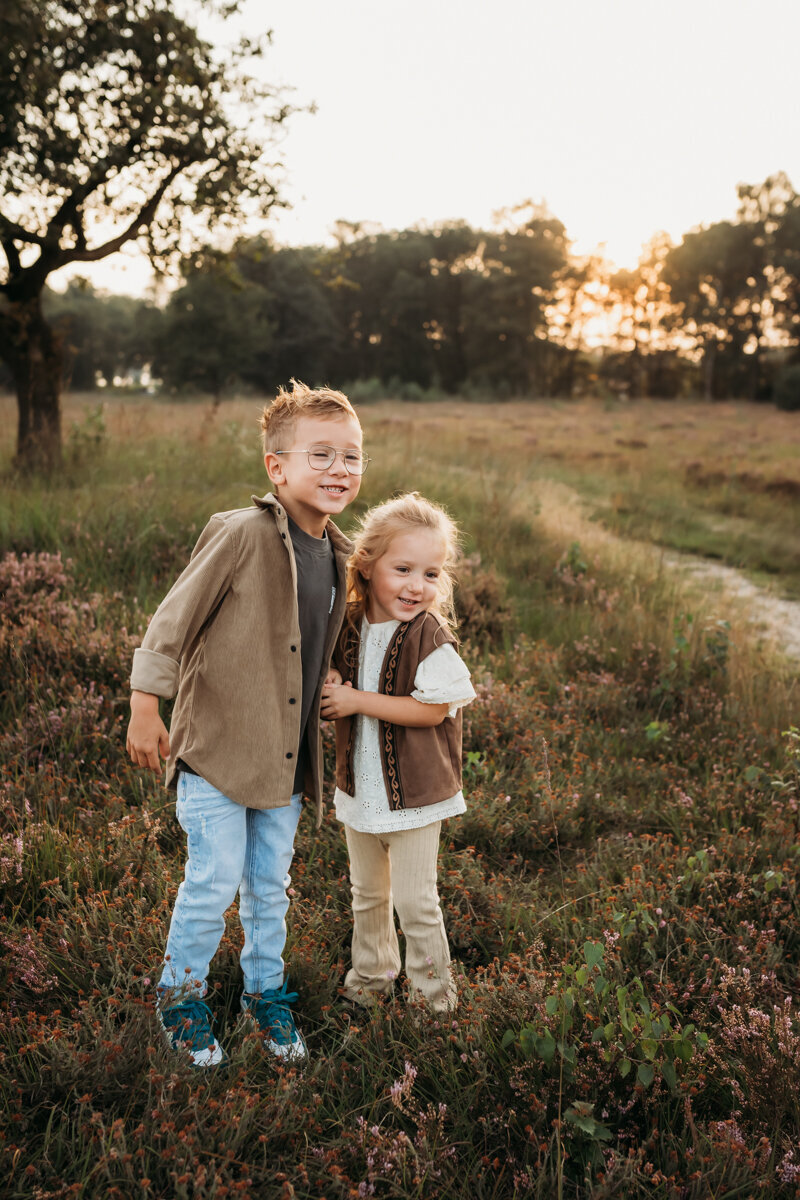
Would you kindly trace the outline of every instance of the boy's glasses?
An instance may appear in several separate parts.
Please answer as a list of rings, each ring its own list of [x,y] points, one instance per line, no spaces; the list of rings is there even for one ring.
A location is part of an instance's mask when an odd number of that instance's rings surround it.
[[[288,451],[273,451],[278,455],[301,453],[306,454],[309,466],[316,471],[323,471],[331,467],[340,454],[347,471],[350,475],[362,475],[366,470],[370,460],[369,456],[359,451],[339,448],[327,445],[313,445],[306,450]]]

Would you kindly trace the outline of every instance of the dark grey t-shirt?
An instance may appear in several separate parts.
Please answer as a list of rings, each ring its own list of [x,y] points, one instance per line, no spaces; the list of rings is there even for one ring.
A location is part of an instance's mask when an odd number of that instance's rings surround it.
[[[320,539],[307,534],[289,517],[289,528],[297,569],[299,622],[301,637],[302,692],[301,713],[301,735],[293,791],[301,791],[308,761],[307,738],[307,723],[321,668],[328,625],[336,596],[337,576],[332,546],[327,534]]]

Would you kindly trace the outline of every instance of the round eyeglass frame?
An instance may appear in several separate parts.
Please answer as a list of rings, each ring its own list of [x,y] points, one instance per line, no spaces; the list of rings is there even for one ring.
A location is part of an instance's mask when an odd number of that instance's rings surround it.
[[[293,451],[281,450],[272,451],[277,455],[300,454],[306,454],[309,466],[312,470],[321,471],[328,470],[335,462],[337,457],[341,456],[347,472],[351,476],[361,476],[365,473],[371,458],[362,452],[360,456],[361,471],[353,470],[346,456],[355,452],[350,449],[338,448],[324,444],[319,444],[306,449]],[[316,454],[325,449],[329,452],[328,460],[322,466],[312,462],[312,454]]]

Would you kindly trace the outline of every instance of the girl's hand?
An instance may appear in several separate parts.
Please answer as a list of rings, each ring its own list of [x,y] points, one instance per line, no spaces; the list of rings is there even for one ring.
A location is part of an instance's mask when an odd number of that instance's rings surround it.
[[[342,685],[342,677],[339,671],[332,667],[330,667],[323,686],[338,685]]]
[[[323,687],[321,703],[321,716],[328,721],[355,714],[358,710],[357,703],[359,693],[353,688],[351,683],[326,683]]]

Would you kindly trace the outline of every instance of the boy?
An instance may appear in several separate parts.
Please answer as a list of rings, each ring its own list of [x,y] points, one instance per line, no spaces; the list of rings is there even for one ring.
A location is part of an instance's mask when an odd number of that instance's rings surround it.
[[[244,932],[242,1010],[264,1036],[264,1045],[281,1058],[304,1059],[307,1047],[288,1007],[297,996],[287,990],[284,974],[288,874],[304,792],[315,802],[318,824],[321,819],[322,761],[319,722],[320,695],[342,620],[345,603],[345,562],[351,545],[329,520],[356,497],[365,465],[360,424],[346,396],[328,388],[312,390],[293,379],[291,391],[282,390],[261,417],[265,466],[275,492],[254,500],[254,507],[215,514],[202,532],[188,564],[156,612],[134,657],[128,751],[136,765],[160,770],[160,756],[166,760],[166,785],[177,789],[177,817],[188,838],[188,858],[172,916],[158,993],[158,1014],[169,1044],[198,1067],[219,1065],[226,1057],[211,1029],[209,1009],[204,1002],[209,965],[224,930],[224,913],[239,891],[239,910]],[[159,715],[159,698],[177,695],[169,734]]]

